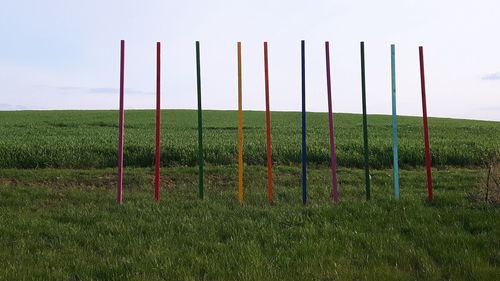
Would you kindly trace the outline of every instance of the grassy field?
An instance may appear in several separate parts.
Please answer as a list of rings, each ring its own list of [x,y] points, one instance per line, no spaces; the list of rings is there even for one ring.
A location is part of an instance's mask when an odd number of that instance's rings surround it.
[[[492,205],[486,205],[475,200],[476,185],[484,178],[484,172],[473,169],[435,170],[435,202],[426,202],[424,169],[401,171],[402,197],[399,202],[392,200],[390,170],[373,171],[374,196],[371,202],[364,201],[362,169],[340,169],[339,174],[342,203],[335,205],[329,202],[329,170],[325,168],[309,169],[310,189],[310,204],[303,206],[300,201],[300,167],[278,166],[275,171],[276,203],[266,203],[266,169],[260,165],[246,167],[247,181],[244,204],[236,200],[236,166],[220,166],[207,168],[207,201],[197,200],[196,168],[166,168],[162,170],[162,196],[160,204],[153,203],[152,178],[153,170],[149,168],[128,168],[125,174],[125,205],[115,205],[115,169],[89,170],[45,169],[41,170],[2,170],[0,176],[0,280],[496,280],[500,272],[500,209]]]
[[[433,154],[434,202],[426,202],[426,192],[421,119],[411,117],[399,117],[401,180],[401,200],[394,201],[392,195],[392,164],[390,116],[369,116],[372,189],[372,201],[364,200],[361,116],[349,114],[336,114],[336,142],[340,167],[338,174],[341,202],[335,205],[330,202],[330,171],[328,166],[327,114],[314,113],[308,114],[309,200],[305,207],[300,201],[300,113],[272,113],[275,200],[271,205],[266,200],[266,183],[264,114],[260,112],[245,112],[245,202],[237,202],[236,132],[235,112],[204,111],[207,199],[198,200],[196,159],[197,139],[195,111],[165,111],[163,115],[161,203],[153,203],[154,111],[127,111],[126,118],[124,205],[115,205],[116,171],[117,113],[112,111],[29,111],[24,112],[0,112],[0,280],[496,280],[500,274],[500,205],[484,203],[482,187],[486,178],[484,161],[500,156],[500,123],[430,118],[431,149]]]
[[[22,112],[0,112],[0,168],[103,168],[116,166],[117,152],[117,111],[26,111]],[[500,156],[500,122],[488,122],[432,118],[429,119],[432,160],[434,166],[472,167],[482,165],[484,159]],[[196,111],[170,111],[163,111],[162,138],[162,166],[197,165],[197,126]],[[236,164],[237,155],[237,117],[235,111],[204,111],[204,130],[205,158],[207,162],[216,165]],[[125,166],[148,167],[154,164],[154,111],[126,111]],[[280,164],[291,164],[300,163],[300,113],[272,112],[273,160]],[[352,114],[335,114],[336,146],[339,166],[363,168],[363,150],[361,116]],[[371,168],[392,168],[392,141],[390,116],[368,116],[370,160]],[[400,166],[405,167],[423,166],[423,138],[421,117],[399,117]],[[244,112],[244,162],[251,165],[262,165],[266,164],[265,135],[265,114],[261,112]],[[308,113],[308,163],[326,167],[329,162],[328,118],[326,113]]]

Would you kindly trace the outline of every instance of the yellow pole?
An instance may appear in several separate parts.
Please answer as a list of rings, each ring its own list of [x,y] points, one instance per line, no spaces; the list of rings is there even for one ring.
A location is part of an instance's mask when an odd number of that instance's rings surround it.
[[[238,163],[239,167],[238,184],[238,200],[243,202],[243,133],[242,98],[242,81],[241,58],[241,42],[237,42],[238,69]]]

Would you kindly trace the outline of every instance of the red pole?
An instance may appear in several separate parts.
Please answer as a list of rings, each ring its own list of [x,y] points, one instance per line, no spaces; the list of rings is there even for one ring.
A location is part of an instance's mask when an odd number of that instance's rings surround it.
[[[266,124],[267,146],[267,155],[268,177],[268,198],[269,202],[273,202],[273,197],[272,174],[272,162],[271,139],[270,115],[269,92],[269,84],[268,61],[268,46],[267,42],[264,42],[264,55],[265,77],[265,89],[266,111]]]
[[[427,120],[426,97],[425,85],[424,68],[423,48],[421,45],[419,48],[420,71],[421,83],[422,100],[423,118],[424,135],[425,151],[425,155],[427,176],[428,196],[428,200],[431,201],[433,200],[432,173],[431,175],[431,160],[429,139],[428,126]]]
[[[120,67],[120,86],[119,109],[119,127],[118,150],[118,174],[117,197],[117,204],[123,204],[123,156],[124,134],[124,74],[125,52],[125,41],[121,39]]]
[[[155,201],[159,203],[160,191],[160,134],[161,120],[160,97],[160,89],[161,71],[160,73],[161,65],[161,43],[157,41],[157,51],[156,82],[156,142],[155,147],[156,145],[155,158],[155,183],[154,181],[155,189]]]

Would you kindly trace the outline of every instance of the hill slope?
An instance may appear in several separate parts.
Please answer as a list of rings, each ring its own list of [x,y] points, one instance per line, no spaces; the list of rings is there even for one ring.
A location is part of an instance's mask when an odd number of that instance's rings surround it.
[[[115,167],[117,160],[117,111],[22,111],[18,112],[0,112],[0,168],[94,168]],[[493,122],[429,118],[432,160],[434,166],[449,165],[463,167],[481,166],[484,160],[500,155],[500,122]],[[191,165],[196,165],[197,137],[197,119],[195,110],[164,110],[162,114],[162,166]],[[237,146],[237,111],[203,111],[203,123],[206,163],[216,165],[236,163]],[[154,110],[134,110],[125,112],[125,165],[143,167],[152,166],[154,162]],[[273,112],[271,116],[273,151],[273,160],[280,164],[300,163],[300,112]],[[363,150],[361,116],[356,114],[335,114],[335,133],[338,164],[344,167],[363,167]],[[390,116],[370,115],[368,119],[369,132],[370,164],[372,168],[383,168],[392,167],[392,141]],[[398,117],[400,165],[404,168],[423,165],[423,143],[421,118],[416,117]],[[265,131],[265,112],[244,112],[244,160],[247,164],[266,165]],[[307,119],[308,143],[308,162],[314,165],[327,166],[329,161],[328,118],[327,113],[308,113]]]

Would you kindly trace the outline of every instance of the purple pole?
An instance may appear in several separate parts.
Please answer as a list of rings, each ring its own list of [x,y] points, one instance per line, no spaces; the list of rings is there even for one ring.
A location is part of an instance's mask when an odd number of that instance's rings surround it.
[[[124,133],[124,75],[125,45],[125,41],[121,40],[120,66],[120,90],[119,113],[119,126],[118,149],[118,174],[117,197],[117,204],[123,204],[123,155]]]
[[[328,104],[329,129],[330,151],[330,162],[332,173],[332,199],[334,202],[338,202],[339,198],[337,186],[336,164],[336,160],[334,138],[334,123],[332,109],[331,87],[330,62],[329,46],[329,42],[325,42],[326,66],[327,82]]]

